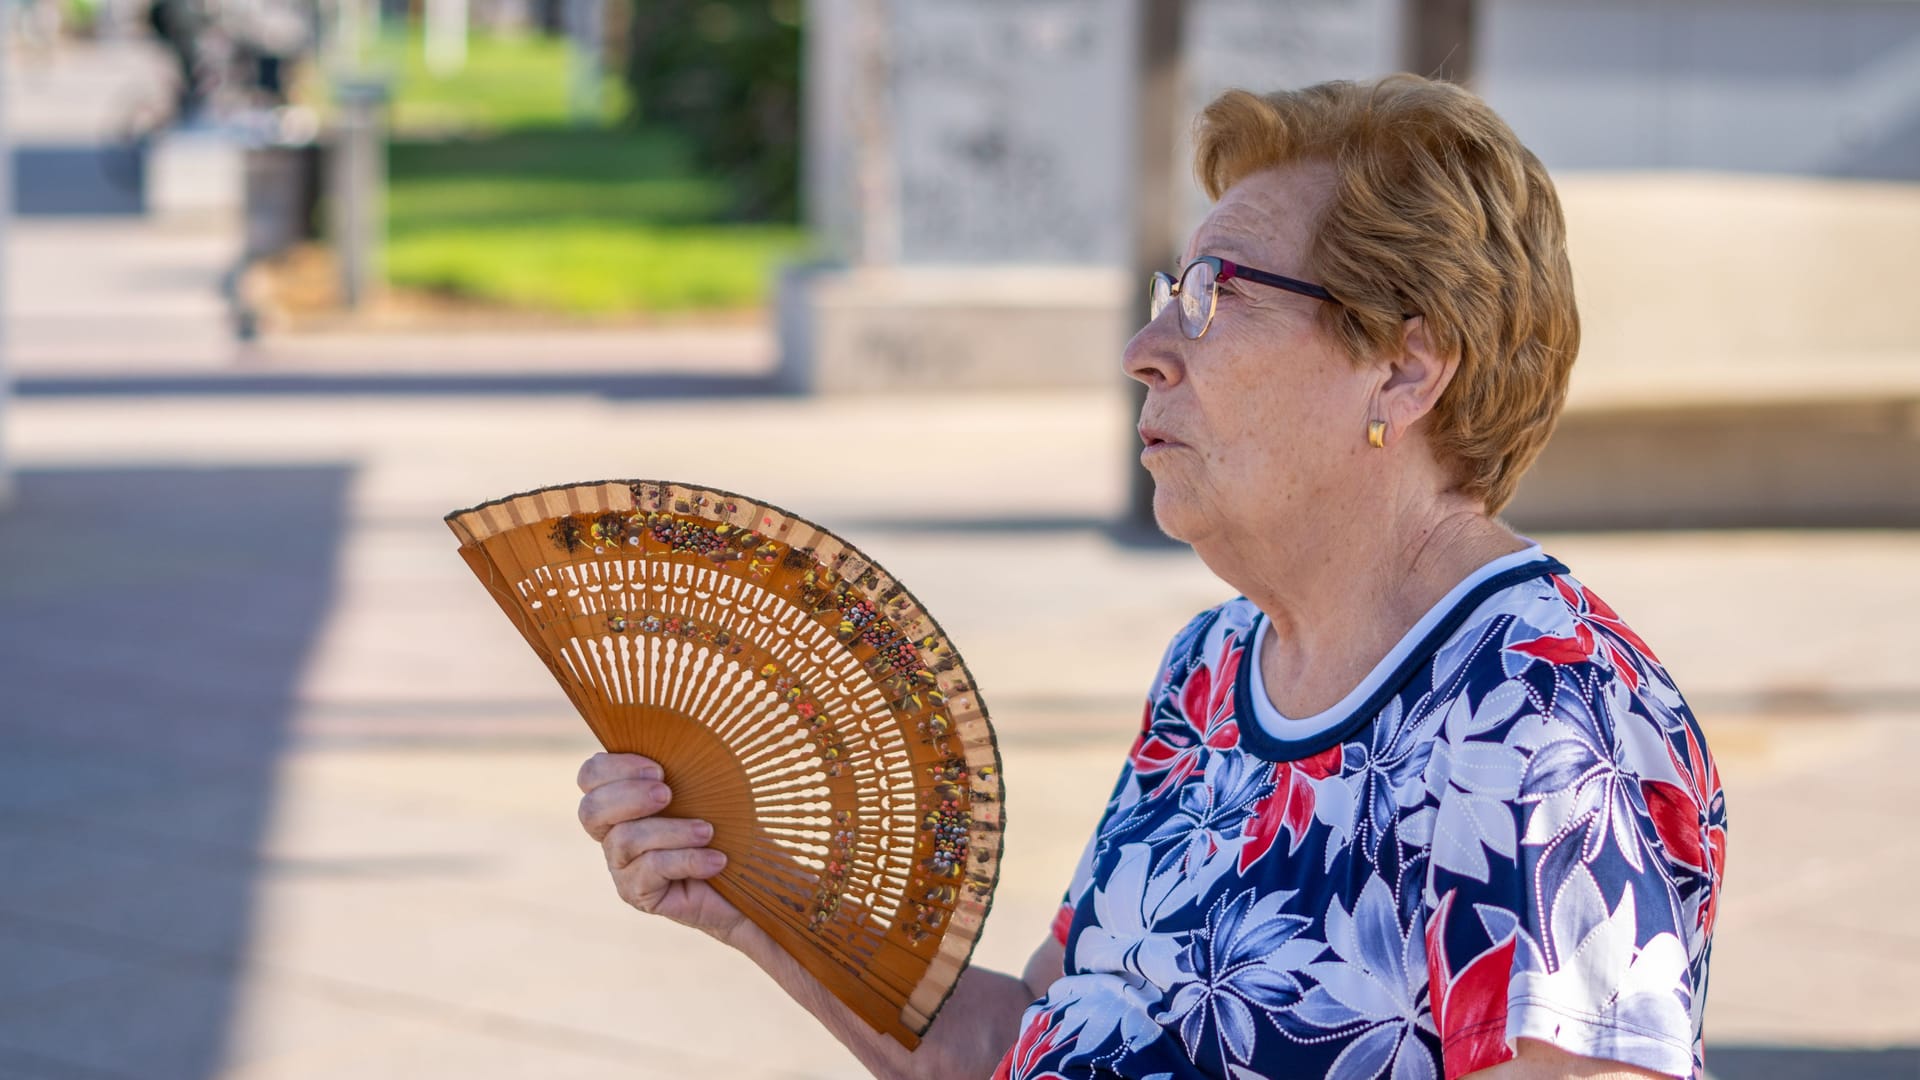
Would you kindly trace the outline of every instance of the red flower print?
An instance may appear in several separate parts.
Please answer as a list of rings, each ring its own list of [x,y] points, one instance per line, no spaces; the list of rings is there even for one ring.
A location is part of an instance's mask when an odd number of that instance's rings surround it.
[[[1248,841],[1241,849],[1238,857],[1239,871],[1243,874],[1272,848],[1283,825],[1289,832],[1288,854],[1295,852],[1303,840],[1311,823],[1315,802],[1312,782],[1335,774],[1341,769],[1342,749],[1337,745],[1310,758],[1276,763],[1273,772],[1274,790],[1254,804],[1253,815],[1243,832]]]
[[[1181,693],[1180,709],[1187,727],[1198,734],[1198,740],[1189,740],[1155,726],[1149,727],[1133,752],[1133,767],[1137,774],[1150,774],[1165,771],[1166,775],[1150,795],[1157,795],[1179,785],[1198,769],[1205,749],[1228,750],[1238,746],[1239,728],[1234,715],[1234,693],[1237,675],[1244,649],[1230,632],[1223,642],[1222,653],[1214,665],[1201,665],[1190,674]],[[1151,724],[1151,702],[1147,719]]]
[[[1578,616],[1622,638],[1643,656],[1658,662],[1651,649],[1597,594],[1583,585],[1578,586],[1561,576],[1550,577],[1559,592],[1576,610]]]
[[[993,1075],[993,1080],[1065,1080],[1058,1072],[1036,1073],[1029,1071],[1039,1066],[1052,1052],[1072,1043],[1071,1037],[1056,1046],[1060,1033],[1054,1026],[1057,1017],[1044,1009],[1031,1012],[1014,1046],[1010,1048]]]
[[[1071,903],[1062,903],[1054,918],[1050,929],[1053,938],[1062,945],[1066,945],[1075,914],[1075,910]]]
[[[1444,943],[1445,929],[1455,893],[1450,891],[1442,900],[1428,925],[1426,942],[1431,1010],[1441,1041],[1446,1080],[1454,1080],[1513,1058],[1513,1052],[1505,1042],[1509,983],[1516,938],[1511,934],[1469,962],[1457,975],[1450,971]]]
[[[1640,676],[1622,642],[1650,661],[1658,662],[1650,648],[1604,601],[1584,585],[1577,585],[1558,574],[1549,579],[1574,612],[1576,620],[1575,633],[1573,637],[1542,637],[1530,641],[1511,644],[1507,648],[1557,664],[1577,663],[1589,660],[1603,648],[1611,664],[1631,689],[1638,689]]]
[[[1594,654],[1596,643],[1592,633],[1585,625],[1576,625],[1574,637],[1555,637],[1545,636],[1528,641],[1513,643],[1508,646],[1511,650],[1527,654],[1556,665],[1579,663],[1589,660]]]
[[[1154,771],[1154,767],[1149,765],[1142,756],[1153,736],[1152,721],[1154,706],[1154,699],[1150,696],[1144,706],[1140,733],[1129,753],[1129,759],[1139,771]],[[1165,768],[1163,762],[1158,768]]]
[[[1725,825],[1714,821],[1713,807],[1722,797],[1717,766],[1690,726],[1685,729],[1686,751],[1684,759],[1669,742],[1668,749],[1672,763],[1686,781],[1682,786],[1658,780],[1642,780],[1641,789],[1658,834],[1670,858],[1703,877],[1708,889],[1698,914],[1698,925],[1711,934],[1717,912],[1717,897],[1724,870],[1726,851]]]

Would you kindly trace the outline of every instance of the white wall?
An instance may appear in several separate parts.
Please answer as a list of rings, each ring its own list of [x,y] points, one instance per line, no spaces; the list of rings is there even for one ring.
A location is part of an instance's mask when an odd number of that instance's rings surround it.
[[[1920,180],[1920,4],[1906,0],[1479,0],[1475,86],[1553,170],[1683,169]]]

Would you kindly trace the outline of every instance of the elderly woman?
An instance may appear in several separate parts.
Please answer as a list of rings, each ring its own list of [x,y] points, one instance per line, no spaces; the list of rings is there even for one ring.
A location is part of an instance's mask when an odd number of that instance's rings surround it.
[[[704,883],[722,864],[702,823],[660,816],[671,798],[647,760],[600,754],[582,768],[582,821],[604,848],[622,897],[637,907],[701,929],[748,954],[881,1076],[1491,1078],[1698,1076],[1709,950],[1726,833],[1722,793],[1699,727],[1649,646],[1565,567],[1495,518],[1547,438],[1562,405],[1579,335],[1560,208],[1546,171],[1484,103],[1454,85],[1401,77],[1261,96],[1232,91],[1208,106],[1198,124],[1197,172],[1216,203],[1191,240],[1181,275],[1154,275],[1149,322],[1127,346],[1124,369],[1148,389],[1139,423],[1158,523],[1243,595],[1199,615],[1175,636],[1152,683],[1141,732],[1049,935],[1019,977],[970,969],[917,1052],[874,1034]]]

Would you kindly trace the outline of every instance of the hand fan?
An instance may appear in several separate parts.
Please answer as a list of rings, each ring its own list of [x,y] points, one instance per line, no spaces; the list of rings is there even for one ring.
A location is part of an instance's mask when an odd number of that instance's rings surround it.
[[[942,631],[911,593],[851,545],[800,517],[740,495],[672,482],[610,481],[562,486],[511,496],[447,515],[465,559],[609,751],[642,753],[662,764],[673,795],[670,815],[707,820],[729,864],[711,883],[874,1028],[915,1047],[966,966],[989,908],[1001,854],[1001,778],[993,732],[970,674]]]

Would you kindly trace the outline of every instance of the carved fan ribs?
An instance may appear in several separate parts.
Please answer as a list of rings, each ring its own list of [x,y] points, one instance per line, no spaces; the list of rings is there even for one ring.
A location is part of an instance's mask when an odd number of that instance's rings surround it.
[[[574,485],[514,496],[448,515],[465,559],[609,750],[642,753],[660,762],[675,793],[671,814],[709,820],[730,863],[713,885],[876,1028],[915,1046],[967,963],[991,899],[1000,857],[1001,789],[992,729],[966,666],[916,599],[859,551],[806,520],[738,495],[663,481],[622,481]]]

